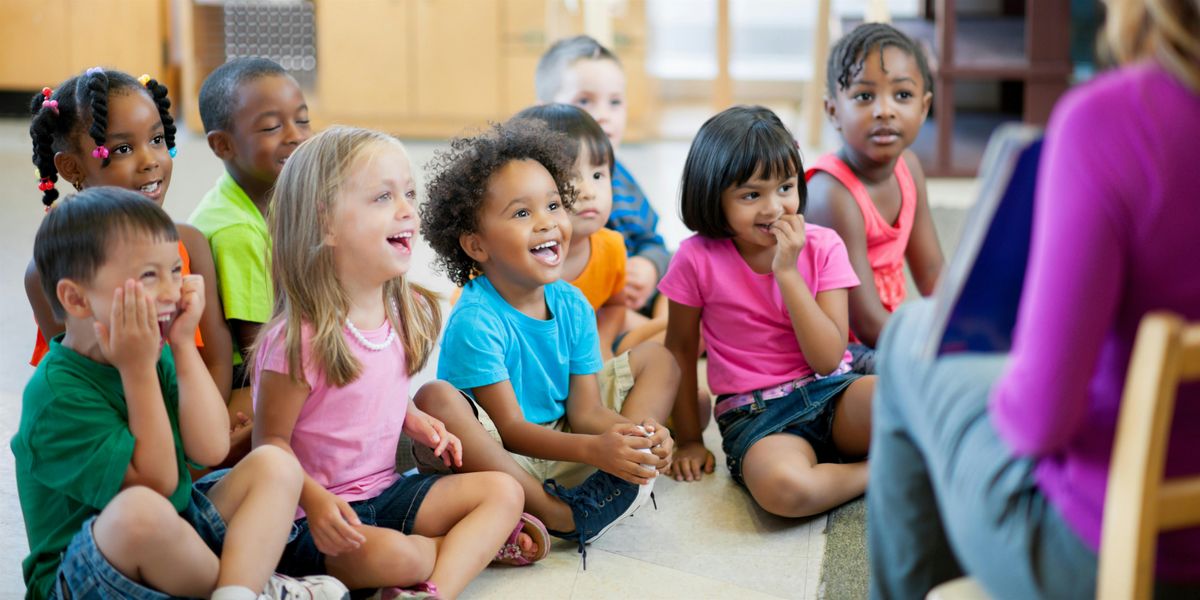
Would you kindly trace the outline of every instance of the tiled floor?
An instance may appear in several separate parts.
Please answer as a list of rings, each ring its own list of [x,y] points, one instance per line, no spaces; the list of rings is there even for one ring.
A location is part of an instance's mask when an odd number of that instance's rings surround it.
[[[597,598],[622,597],[703,598],[815,598],[824,543],[825,518],[792,521],[773,517],[754,507],[747,494],[732,483],[719,455],[717,473],[696,484],[679,484],[664,479],[656,484],[658,511],[648,506],[590,547],[586,572],[575,549],[560,542],[547,560],[526,569],[489,568],[467,591],[466,598]],[[27,121],[0,121],[0,291],[0,440],[8,443],[19,420],[21,391],[33,368],[26,366],[35,330],[21,282],[42,210],[31,163]],[[689,143],[673,141],[627,146],[621,156],[630,165],[663,218],[660,229],[671,247],[689,235],[676,216],[675,202],[678,179]],[[19,597],[24,591],[19,564],[28,551],[15,487],[12,453],[0,450],[0,599]],[[166,209],[179,220],[186,218],[222,168],[201,138],[182,132]],[[959,209],[974,197],[973,180],[930,182],[931,204],[952,209],[938,212],[944,247],[949,248],[962,218]],[[440,291],[449,291],[449,281],[429,270],[431,251],[422,244],[417,251],[411,277]],[[408,144],[415,165],[425,165],[439,144],[424,142]],[[720,444],[714,426],[705,433],[709,448],[719,454]],[[436,368],[432,363],[418,379],[424,381]],[[804,156],[815,157],[816,151],[809,149]]]

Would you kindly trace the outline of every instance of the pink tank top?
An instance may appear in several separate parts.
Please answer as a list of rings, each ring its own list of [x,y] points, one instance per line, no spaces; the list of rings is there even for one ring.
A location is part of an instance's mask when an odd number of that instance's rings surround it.
[[[904,301],[906,294],[906,284],[904,270],[905,253],[912,230],[917,197],[915,182],[904,160],[897,160],[894,172],[900,187],[901,197],[900,210],[895,224],[887,222],[879,213],[866,188],[850,168],[834,154],[826,154],[818,159],[806,172],[806,181],[811,179],[816,171],[826,171],[850,191],[864,218],[868,260],[873,270],[874,280],[882,305],[891,313]]]

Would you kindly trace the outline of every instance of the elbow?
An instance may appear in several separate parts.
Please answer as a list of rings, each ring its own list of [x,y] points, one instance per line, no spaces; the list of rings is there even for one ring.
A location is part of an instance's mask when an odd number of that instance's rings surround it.
[[[169,498],[174,494],[179,484],[179,478],[177,468],[169,472],[164,472],[160,474],[142,473],[138,472],[127,483],[125,487],[136,486],[143,486],[152,490],[164,497]]]
[[[229,455],[230,446],[227,436],[224,440],[211,443],[200,449],[194,454],[189,453],[189,457],[198,464],[208,467],[220,464]]]
[[[831,354],[828,356],[823,356],[809,361],[809,366],[813,369],[814,373],[822,377],[828,376],[833,373],[841,366],[843,356],[840,352],[836,357]]]

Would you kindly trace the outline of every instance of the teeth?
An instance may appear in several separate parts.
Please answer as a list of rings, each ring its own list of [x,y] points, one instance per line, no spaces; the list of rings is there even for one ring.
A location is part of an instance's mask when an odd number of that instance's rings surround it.
[[[538,245],[533,248],[534,250],[545,249],[556,247],[558,243],[554,241],[549,241],[551,242],[546,242]]]
[[[412,231],[407,231],[409,232],[404,232],[394,235],[388,237],[387,239],[389,240],[404,239],[408,239],[412,237]]]
[[[162,323],[165,323],[171,320],[172,316],[173,315],[161,315],[163,316],[159,316],[157,320]]]
[[[139,188],[140,191],[148,193],[151,193],[155,191],[159,188],[159,182],[155,181],[148,184],[144,185]]]

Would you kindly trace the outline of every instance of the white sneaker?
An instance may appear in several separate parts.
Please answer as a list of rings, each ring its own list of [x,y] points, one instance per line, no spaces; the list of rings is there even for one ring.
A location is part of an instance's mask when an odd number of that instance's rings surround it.
[[[350,596],[348,588],[334,577],[320,575],[295,578],[276,573],[271,576],[259,598],[269,600],[349,600]]]

